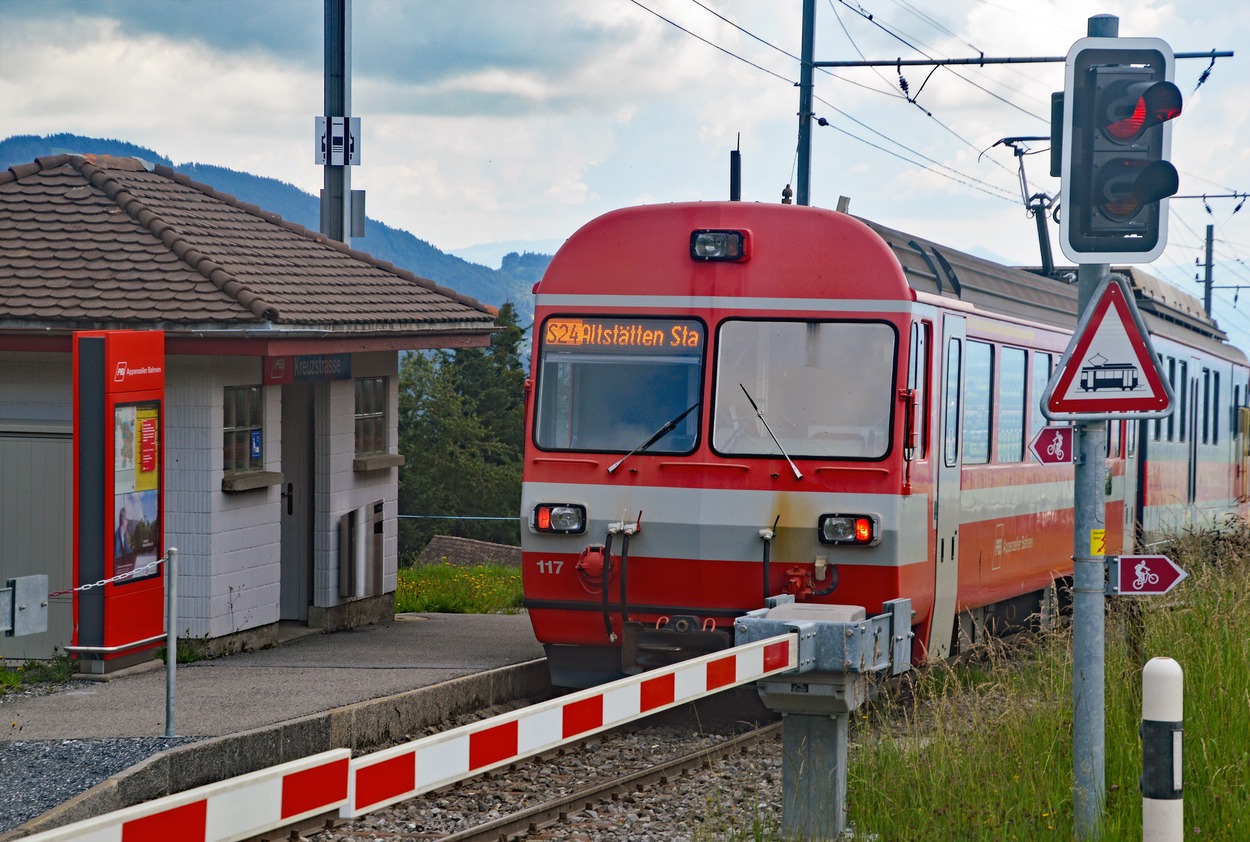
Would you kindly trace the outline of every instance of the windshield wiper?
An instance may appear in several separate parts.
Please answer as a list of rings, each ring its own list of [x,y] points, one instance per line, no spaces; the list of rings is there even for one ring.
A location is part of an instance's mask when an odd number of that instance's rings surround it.
[[[803,476],[797,467],[788,455],[773,432],[753,399],[743,384],[740,383],[740,387],[750,403],[757,417],[761,422],[783,456],[789,464],[796,478],[801,480]]]
[[[694,410],[699,406],[701,402],[696,402],[666,423],[647,440],[608,468],[608,472],[612,474],[625,461],[631,456],[646,450],[671,431]]]

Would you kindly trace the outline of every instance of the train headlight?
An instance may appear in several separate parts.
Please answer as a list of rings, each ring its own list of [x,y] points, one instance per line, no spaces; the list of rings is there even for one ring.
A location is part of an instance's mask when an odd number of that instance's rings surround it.
[[[586,507],[579,504],[557,503],[539,503],[533,507],[530,525],[536,532],[551,533],[576,534],[584,533],[586,526]]]
[[[690,240],[690,255],[693,260],[705,262],[715,261],[728,262],[742,262],[749,258],[748,250],[749,238],[747,230],[722,230],[706,229],[693,231]]]
[[[867,546],[876,545],[880,540],[880,521],[876,515],[831,513],[820,516],[818,524],[819,539],[822,543],[834,545],[854,545]]]

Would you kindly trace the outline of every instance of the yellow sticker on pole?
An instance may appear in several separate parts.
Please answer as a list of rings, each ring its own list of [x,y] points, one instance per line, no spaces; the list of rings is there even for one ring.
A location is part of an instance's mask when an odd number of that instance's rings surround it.
[[[1105,543],[1106,533],[1106,529],[1094,529],[1090,531],[1090,552],[1091,556],[1101,556],[1105,555],[1106,549]]]

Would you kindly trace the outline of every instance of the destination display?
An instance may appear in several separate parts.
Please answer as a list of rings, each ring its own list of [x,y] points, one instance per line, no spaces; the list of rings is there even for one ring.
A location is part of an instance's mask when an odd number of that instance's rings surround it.
[[[670,352],[676,350],[689,352],[701,350],[704,342],[704,326],[694,320],[643,319],[552,318],[545,323],[543,339],[545,345],[559,347],[579,347],[654,352]]]

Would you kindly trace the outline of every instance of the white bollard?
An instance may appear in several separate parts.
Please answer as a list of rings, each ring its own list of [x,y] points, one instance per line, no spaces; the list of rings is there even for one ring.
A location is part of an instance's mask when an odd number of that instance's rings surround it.
[[[1182,763],[1183,715],[1183,670],[1174,659],[1158,657],[1150,660],[1143,669],[1142,720],[1140,731],[1143,747],[1143,770],[1140,782],[1143,799],[1143,842],[1181,842],[1184,837]]]

